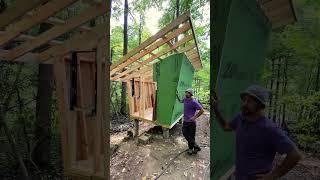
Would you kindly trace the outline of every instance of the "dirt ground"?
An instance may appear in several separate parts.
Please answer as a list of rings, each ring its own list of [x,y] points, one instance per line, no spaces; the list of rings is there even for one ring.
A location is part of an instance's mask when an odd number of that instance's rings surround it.
[[[210,154],[210,138],[209,117],[209,113],[207,112],[199,118],[197,125],[197,130],[196,139],[198,144],[202,146],[202,150],[196,155],[191,156],[186,154],[187,144],[181,132],[182,125],[178,124],[170,130],[170,139],[163,139],[161,130],[153,128],[155,126],[145,123],[140,123],[140,135],[144,133],[151,134],[152,138],[151,142],[145,144],[137,143],[138,139],[123,140],[127,135],[126,131],[113,133],[111,136],[111,143],[113,147],[117,143],[117,148],[113,148],[114,152],[111,158],[111,179],[118,180],[152,180],[159,176],[158,180],[187,180],[191,179],[198,180],[209,180],[210,170],[209,166]],[[304,153],[304,157],[295,168],[291,170],[288,174],[281,178],[281,180],[320,180],[320,159],[315,157],[315,155]],[[279,164],[283,157],[277,156],[275,163]],[[159,177],[162,172],[163,174]]]
[[[157,130],[151,125],[144,123],[140,123],[140,134],[147,131],[148,134],[151,134],[152,138],[151,142],[144,144],[138,143],[136,138],[134,141],[133,139],[124,141],[123,140],[127,133],[125,132],[121,132],[111,135],[111,144],[119,144],[119,146],[112,156],[111,159],[111,179],[122,180],[126,180],[130,179],[139,180],[155,179],[159,176],[158,180],[186,180],[190,179],[203,180],[209,180],[209,169],[210,153],[209,149],[210,145],[209,143],[210,139],[209,117],[209,113],[207,112],[199,118],[197,124],[196,141],[203,149],[196,155],[188,155],[185,151],[187,148],[187,143],[182,134],[181,129],[182,125],[178,124],[170,130],[170,139],[163,139],[161,130]]]

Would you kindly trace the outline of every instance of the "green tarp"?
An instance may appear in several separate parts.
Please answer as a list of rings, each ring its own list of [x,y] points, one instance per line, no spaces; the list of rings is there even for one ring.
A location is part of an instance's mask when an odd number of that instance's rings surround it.
[[[172,127],[176,123],[178,118],[183,114],[183,105],[177,101],[176,96],[176,89],[180,93],[180,97],[183,97],[184,91],[188,88],[192,87],[192,82],[194,73],[194,69],[193,67],[185,55],[181,53],[172,55],[162,60],[154,65],[154,79],[157,84],[157,102],[156,124],[166,127]]]
[[[210,88],[211,93],[216,92],[220,98],[220,108],[225,118],[231,120],[239,111],[240,102],[239,93],[244,90],[247,86],[258,83],[266,54],[267,47],[269,42],[269,37],[271,30],[271,25],[258,6],[256,0],[215,0],[213,9],[214,13],[214,21],[212,27],[214,30],[214,36],[212,55],[211,63],[213,70],[211,73],[211,83]],[[211,151],[210,155],[211,161],[211,179],[215,180],[222,176],[234,165],[235,155],[235,140],[233,132],[224,132],[220,126],[216,122],[213,115],[211,118]],[[210,113],[213,113],[212,108]]]

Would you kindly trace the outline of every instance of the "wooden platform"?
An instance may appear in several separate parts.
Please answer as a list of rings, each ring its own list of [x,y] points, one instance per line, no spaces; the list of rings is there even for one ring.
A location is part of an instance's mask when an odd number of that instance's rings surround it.
[[[131,117],[137,119],[147,121],[153,121],[153,108],[149,108],[145,110],[144,115],[142,118],[139,114],[139,112],[137,112],[133,113]]]

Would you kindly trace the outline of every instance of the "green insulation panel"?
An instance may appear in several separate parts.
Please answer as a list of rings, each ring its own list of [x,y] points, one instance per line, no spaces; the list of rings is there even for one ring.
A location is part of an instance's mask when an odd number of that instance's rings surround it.
[[[218,61],[210,65],[219,65],[214,67],[218,70],[218,74],[212,72],[211,75],[212,80],[210,85],[211,93],[216,92],[220,98],[220,108],[225,119],[230,120],[239,112],[240,106],[240,92],[250,85],[254,84],[258,84],[261,74],[267,49],[269,42],[269,38],[271,30],[271,25],[258,6],[256,0],[232,0],[228,1],[222,0],[216,0],[215,12],[218,13],[215,18],[213,27],[221,27],[213,34],[217,39],[212,43],[216,43],[211,53],[216,53],[211,61]],[[211,179],[215,180],[226,174],[227,171],[231,169],[235,161],[235,134],[232,132],[224,132],[214,118],[215,116],[211,116],[211,151],[210,155],[211,161]],[[227,17],[223,21],[216,19],[219,17]]]
[[[153,69],[154,75],[154,81],[157,82],[156,122],[156,124],[160,125],[164,127],[172,127],[176,123],[178,119],[183,113],[183,104],[177,101],[176,96],[177,89],[179,91],[181,99],[184,95],[184,91],[188,88],[192,87],[192,82],[194,73],[194,69],[193,67],[185,55],[181,53],[179,54],[175,54],[168,57],[153,65]]]

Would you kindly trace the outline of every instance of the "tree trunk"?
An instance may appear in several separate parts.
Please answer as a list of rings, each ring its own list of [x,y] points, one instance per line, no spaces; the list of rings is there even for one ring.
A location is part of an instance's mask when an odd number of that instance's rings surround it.
[[[123,55],[126,55],[128,50],[128,0],[125,0],[124,7],[124,29],[123,34],[124,38],[123,49]],[[121,100],[121,112],[122,114],[126,114],[126,83],[124,82],[122,82]]]
[[[36,146],[32,155],[34,162],[41,167],[48,167],[50,163],[50,156],[51,124],[51,104],[53,84],[53,68],[51,64],[39,64],[38,85],[37,101],[36,108],[36,115],[35,132],[34,130],[35,137],[35,141],[38,142]]]
[[[9,141],[15,158],[18,162],[22,171],[23,179],[28,180],[29,180],[28,170],[27,169],[25,165],[22,157],[17,148],[13,137],[12,136],[13,133],[11,132],[10,131],[7,125],[5,118],[9,107],[12,100],[12,96],[14,95],[15,89],[13,88],[17,87],[20,75],[21,75],[22,65],[19,65],[17,74],[16,75],[15,80],[12,86],[10,91],[8,91],[8,94],[3,104],[0,105],[0,128],[4,127],[3,128],[4,130],[8,140]]]
[[[22,157],[17,148],[14,140],[12,136],[10,135],[12,134],[9,129],[3,117],[0,117],[1,119],[1,126],[3,127],[8,140],[10,142],[12,150],[15,156],[15,157],[19,164],[22,172],[22,174],[25,180],[28,180],[29,178],[28,171],[25,165]],[[3,114],[0,115],[1,116],[3,116]]]
[[[311,71],[309,71],[309,76],[306,89],[305,95],[308,95],[309,91],[312,81],[313,68],[312,66]],[[300,109],[299,116],[298,114],[298,119],[301,119],[303,115],[305,110],[305,106],[303,104]]]
[[[138,43],[140,46],[142,39],[143,27],[144,19],[142,13],[140,15],[139,30],[139,34]]]
[[[287,75],[288,61],[286,57],[284,60],[285,61],[284,64],[284,69],[282,70],[284,70],[283,74],[284,74],[283,78],[284,76],[283,83],[283,91],[282,96],[285,96],[287,92],[287,82],[288,84],[287,80],[288,81]],[[284,103],[283,102],[282,111],[283,109],[282,114],[282,121],[281,126],[283,129],[286,124],[286,104]]]
[[[272,62],[271,67],[272,65],[271,74],[272,72],[271,76],[270,85],[270,91],[272,92],[273,91],[274,75],[274,61],[276,60],[272,59],[271,60],[271,64]],[[269,101],[269,105],[270,105],[268,114],[268,118],[271,119],[271,114],[272,110],[273,106],[272,108],[273,93],[271,93],[271,94]]]
[[[276,87],[275,98],[273,110],[273,122],[277,122],[276,121],[278,117],[277,118],[278,106],[278,97],[279,93],[280,77],[281,62],[281,58],[278,59],[278,63],[277,66],[278,64],[277,72]]]
[[[177,18],[179,16],[180,12],[179,13],[180,9],[179,10],[180,6],[180,0],[176,0],[176,12],[175,17]],[[178,37],[176,37],[175,40],[175,42],[178,42]]]
[[[30,142],[29,140],[27,131],[26,127],[26,125],[27,127],[26,122],[23,116],[23,100],[21,99],[20,92],[18,88],[16,88],[18,104],[18,110],[19,108],[18,113],[19,111],[18,117],[19,121],[23,123],[23,134],[27,148],[28,155],[29,153],[30,155],[30,150],[31,150],[30,146]]]

